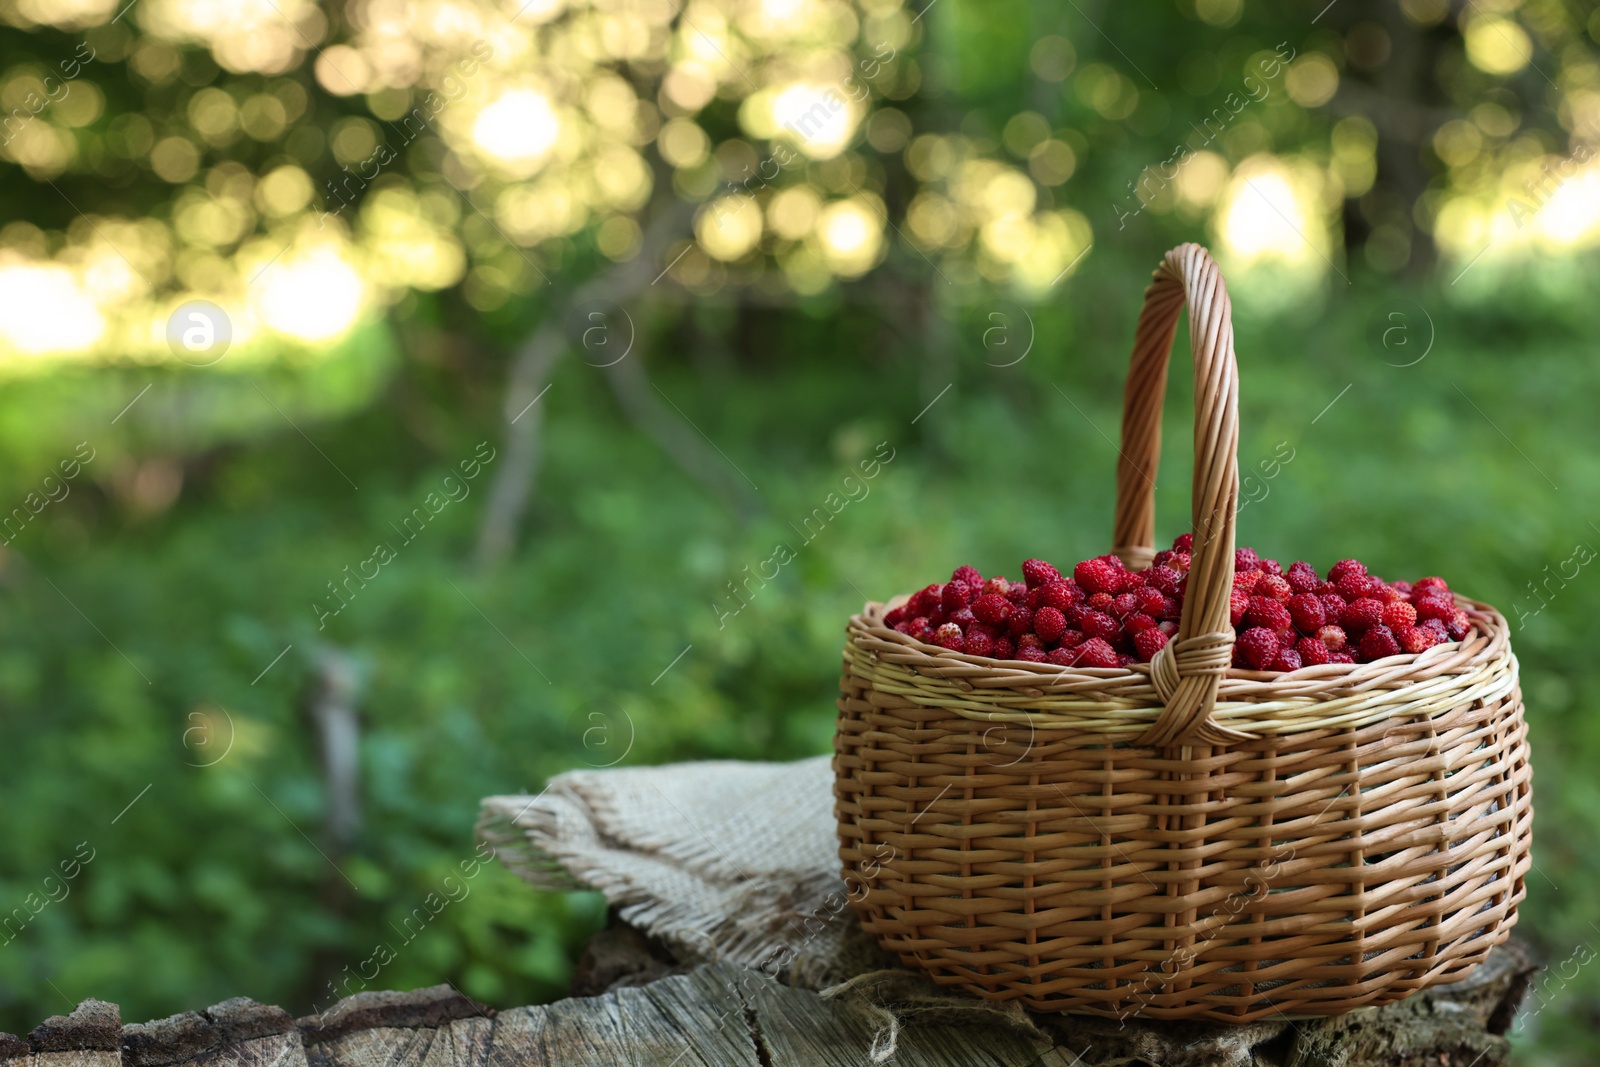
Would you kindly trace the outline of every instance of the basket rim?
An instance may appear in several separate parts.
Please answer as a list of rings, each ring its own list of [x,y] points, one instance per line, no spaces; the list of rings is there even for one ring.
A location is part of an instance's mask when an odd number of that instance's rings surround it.
[[[1505,618],[1492,605],[1453,593],[1455,603],[1466,611],[1474,626],[1463,641],[1441,643],[1419,654],[1404,653],[1368,663],[1307,666],[1291,673],[1229,669],[1220,679],[1214,714],[1217,723],[1258,736],[1364,726],[1389,717],[1412,719],[1443,714],[1465,702],[1496,699],[1516,688],[1518,671]],[[1151,680],[1149,663],[1113,668],[1070,667],[966,655],[923,642],[885,626],[883,613],[909,598],[901,595],[885,603],[869,602],[848,621],[845,657],[876,684],[922,705],[942,707],[981,721],[1022,723],[1047,728],[1089,729],[1119,735],[1144,733],[1164,708]]]

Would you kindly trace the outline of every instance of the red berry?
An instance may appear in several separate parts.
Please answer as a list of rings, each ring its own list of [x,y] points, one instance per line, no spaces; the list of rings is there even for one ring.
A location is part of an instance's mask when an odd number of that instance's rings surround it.
[[[1115,637],[1121,628],[1119,623],[1112,617],[1104,613],[1090,610],[1084,613],[1081,628],[1090,638],[1109,639]]]
[[[1044,642],[1035,634],[1023,634],[1016,639],[1017,648],[1019,652],[1032,648],[1040,650],[1044,650]]]
[[[1328,572],[1328,580],[1337,583],[1347,575],[1366,575],[1367,569],[1365,565],[1358,560],[1346,559],[1335,563]]]
[[[1158,629],[1167,634],[1169,638],[1173,636],[1178,632],[1179,624],[1177,621],[1167,620],[1163,620],[1158,623]]]
[[[1334,652],[1330,654],[1330,663],[1343,664],[1353,664],[1355,660],[1354,656],[1347,652]]]
[[[1151,568],[1147,573],[1147,585],[1163,594],[1171,596],[1178,596],[1183,587],[1184,575],[1174,568],[1166,565],[1159,565]]]
[[[1412,601],[1419,620],[1437,619],[1447,623],[1454,616],[1456,609],[1453,601],[1444,595],[1426,595]]]
[[[1392,588],[1401,593],[1406,597],[1410,597],[1413,592],[1413,588],[1412,583],[1401,581],[1397,581],[1391,584]]]
[[[1339,623],[1347,630],[1361,631],[1381,624],[1384,607],[1381,601],[1368,598],[1360,598],[1349,603],[1339,617]]]
[[[946,612],[954,612],[967,605],[971,598],[972,587],[957,578],[945,584],[941,598],[941,605]]]
[[[1297,651],[1292,648],[1282,648],[1267,669],[1282,672],[1288,672],[1301,669],[1302,661]]]
[[[1086,598],[1085,603],[1089,609],[1108,613],[1116,600],[1111,594],[1103,593],[1095,593]]]
[[[993,655],[996,640],[987,633],[980,630],[976,630],[965,635],[962,650],[966,655],[989,657]]]
[[[1063,610],[1076,603],[1081,603],[1084,599],[1084,594],[1076,585],[1065,581],[1051,581],[1039,588],[1039,606],[1049,606]]]
[[[1421,597],[1427,595],[1441,594],[1449,598],[1449,587],[1444,579],[1437,577],[1425,577],[1412,584],[1410,591],[1414,597]]]
[[[1326,614],[1319,598],[1312,593],[1300,593],[1290,599],[1288,607],[1294,626],[1299,630],[1307,634],[1314,633],[1327,622]]]
[[[1008,598],[1012,583],[1006,578],[1002,576],[988,578],[982,585],[982,591],[984,595],[993,594]]]
[[[1014,610],[1008,620],[1008,629],[1012,635],[1018,636],[1033,630],[1036,613],[1025,607],[1019,607]]]
[[[1235,655],[1248,669],[1263,670],[1277,657],[1280,650],[1280,643],[1276,634],[1269,628],[1255,627],[1247,630],[1238,637],[1235,646]]]
[[[1028,587],[1023,582],[1015,582],[1010,584],[1006,594],[1007,598],[1015,605],[1019,606],[1023,605],[1029,593]]]
[[[1372,661],[1399,654],[1402,650],[1391,629],[1385,625],[1379,624],[1371,627],[1363,634],[1359,646],[1359,653],[1364,660]]]
[[[1130,593],[1148,584],[1148,571],[1127,571],[1124,578],[1123,593]]]
[[[1181,574],[1187,574],[1192,564],[1192,558],[1190,552],[1178,551],[1173,551],[1164,559],[1158,559],[1154,562],[1173,568]]]
[[[1329,662],[1331,653],[1326,645],[1315,637],[1302,637],[1296,643],[1295,648],[1304,666],[1312,666],[1325,664]]]
[[[1314,636],[1332,653],[1342,652],[1346,647],[1348,642],[1346,632],[1338,625],[1327,625],[1320,628]]]
[[[963,632],[977,624],[978,621],[970,607],[963,607],[958,610],[949,614],[947,621],[958,625],[962,628]]]
[[[1059,647],[1049,651],[1046,655],[1046,661],[1054,665],[1066,667],[1074,664],[1078,655],[1074,648]]]
[[[890,610],[885,615],[883,620],[885,625],[891,628],[895,628],[899,624],[907,619],[906,609],[904,605]]]
[[[980,588],[983,584],[984,580],[981,574],[976,568],[969,565],[963,565],[956,568],[952,575],[952,581],[961,581],[972,589]]]
[[[1192,553],[1193,549],[1193,533],[1182,533],[1174,540],[1172,548],[1175,551],[1186,553]]]
[[[1280,563],[1273,559],[1262,559],[1257,568],[1264,573],[1271,576],[1283,576],[1283,569]]]
[[[1447,632],[1451,640],[1459,641],[1465,639],[1471,627],[1470,618],[1464,610],[1458,609],[1451,620],[1446,623]]]
[[[1139,631],[1135,634],[1134,643],[1137,655],[1143,661],[1148,662],[1152,660],[1158,651],[1168,643],[1170,637],[1157,628],[1151,628]]]
[[[1429,619],[1418,624],[1418,628],[1426,630],[1435,633],[1441,642],[1449,639],[1448,629],[1444,621],[1437,619]]]
[[[1114,594],[1121,590],[1125,577],[1125,570],[1120,565],[1114,564],[1103,557],[1079,562],[1074,569],[1074,577],[1079,587],[1089,594],[1101,593]]]
[[[1167,609],[1167,597],[1160,591],[1153,587],[1147,587],[1139,590],[1135,596],[1137,607],[1139,611],[1157,618],[1161,617]]]
[[[1052,581],[1060,581],[1062,576],[1056,567],[1042,560],[1036,559],[1024,560],[1022,567],[1022,571],[1027,588],[1032,589],[1042,586]]]
[[[1042,649],[1031,645],[1018,648],[1013,658],[1028,662],[1047,662],[1047,653]]]
[[[1092,668],[1114,668],[1120,666],[1120,659],[1110,644],[1098,637],[1092,637],[1076,648],[1078,666]]]
[[[1263,596],[1252,596],[1244,620],[1247,625],[1253,627],[1262,627],[1275,631],[1292,626],[1292,618],[1289,610],[1278,600]]]
[[[1145,613],[1134,613],[1125,619],[1123,623],[1124,630],[1129,634],[1136,635],[1141,632],[1158,628],[1158,621]]]
[[[1033,630],[1042,641],[1052,643],[1059,641],[1067,629],[1067,621],[1063,613],[1058,608],[1044,607],[1033,615]]]
[[[1409,628],[1414,627],[1417,620],[1415,608],[1410,604],[1402,602],[1388,603],[1382,613],[1382,622],[1392,630],[1398,631],[1402,627]]]
[[[943,587],[935,583],[926,587],[913,595],[907,606],[909,612],[913,617],[920,616],[931,616],[940,606]]]
[[[992,656],[998,659],[1013,659],[1017,650],[1014,642],[1009,636],[1002,636],[995,641]]]
[[[1250,606],[1250,594],[1245,590],[1236,587],[1230,594],[1230,624],[1235,627],[1239,626]]]
[[[1378,597],[1387,605],[1408,602],[1408,596],[1393,585],[1385,584],[1379,592]]]
[[[1395,637],[1404,651],[1413,654],[1418,654],[1441,642],[1443,638],[1430,629],[1413,626],[1395,628]]]
[[[1257,571],[1261,558],[1253,548],[1241,547],[1235,550],[1235,571]]]
[[[1293,596],[1293,590],[1291,586],[1283,577],[1266,573],[1258,582],[1252,594],[1256,596],[1264,596],[1285,603]]]
[[[1259,571],[1251,570],[1236,570],[1232,584],[1232,588],[1236,591],[1243,591],[1248,594],[1253,592],[1256,585],[1263,576]]]
[[[1337,592],[1348,601],[1371,597],[1371,587],[1369,577],[1364,574],[1348,573],[1336,582]]]
[[[1005,622],[1014,610],[1012,604],[1002,595],[995,593],[986,593],[973,602],[972,612],[980,621],[997,625]]]
[[[1087,635],[1080,630],[1074,629],[1068,629],[1060,640],[1059,645],[1064,648],[1073,648],[1084,643],[1087,639]]]
[[[959,651],[963,648],[964,642],[963,631],[958,624],[952,622],[941,625],[933,635],[933,643],[948,649]]]
[[[1318,598],[1322,604],[1325,616],[1330,619],[1336,620],[1341,617],[1347,604],[1346,600],[1336,592],[1318,593]]]
[[[1298,561],[1292,565],[1286,573],[1285,577],[1295,593],[1313,593],[1320,583],[1320,578],[1314,567],[1307,561]]]
[[[1133,593],[1124,592],[1114,597],[1109,613],[1118,618],[1124,618],[1138,611],[1138,602],[1136,597]]]

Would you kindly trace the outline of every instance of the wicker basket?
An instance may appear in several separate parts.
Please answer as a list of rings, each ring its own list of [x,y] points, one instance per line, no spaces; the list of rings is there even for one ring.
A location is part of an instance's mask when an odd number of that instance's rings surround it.
[[[1276,1014],[1321,1016],[1394,1001],[1429,984],[1458,980],[1509,934],[1531,862],[1531,775],[1520,691],[1504,618],[1490,606],[1457,597],[1474,624],[1466,639],[1366,664],[1315,666],[1284,674],[1229,669],[1233,633],[1228,621],[1237,497],[1237,385],[1229,301],[1213,259],[1192,243],[1169,252],[1145,295],[1126,392],[1115,533],[1116,553],[1131,567],[1153,558],[1153,487],[1168,356],[1182,306],[1188,301],[1196,383],[1193,561],[1179,633],[1152,664],[1120,669],[1077,669],[967,656],[922,643],[884,626],[885,605],[870,604],[848,624],[835,748],[836,810],[845,878],[864,926],[884,947],[942,984],[1045,1011],[1242,1022]]]

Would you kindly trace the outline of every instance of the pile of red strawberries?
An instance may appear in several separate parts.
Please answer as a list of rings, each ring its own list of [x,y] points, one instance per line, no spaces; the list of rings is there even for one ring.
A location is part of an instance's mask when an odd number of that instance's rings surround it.
[[[1111,554],[1080,562],[1068,578],[1042,559],[1023,562],[1024,583],[997,577],[986,579],[972,566],[958,567],[948,583],[926,587],[886,614],[885,623],[906,636],[970,655],[1081,667],[1114,668],[1150,661],[1177,631],[1191,559],[1192,535],[1184,533],[1145,570],[1130,571]],[[1419,653],[1442,642],[1464,639],[1470,627],[1469,615],[1457,606],[1444,579],[1429,576],[1414,583],[1382,581],[1357,560],[1340,560],[1322,578],[1307,561],[1286,568],[1248,548],[1237,548],[1229,617],[1236,631],[1233,666],[1250,670],[1291,671],[1319,664],[1368,662],[1403,653]]]

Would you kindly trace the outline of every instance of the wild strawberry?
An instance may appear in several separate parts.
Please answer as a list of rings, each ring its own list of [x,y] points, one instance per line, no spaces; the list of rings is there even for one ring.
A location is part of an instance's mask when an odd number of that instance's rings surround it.
[[[1249,603],[1249,608],[1244,617],[1245,624],[1252,627],[1262,627],[1275,631],[1292,626],[1292,618],[1289,610],[1278,600],[1263,596],[1252,596]]]
[[[1014,609],[1008,620],[1008,629],[1012,635],[1017,636],[1033,631],[1036,612],[1024,607],[1019,607]]]
[[[1324,644],[1330,652],[1342,652],[1347,646],[1348,639],[1345,631],[1338,625],[1325,625],[1316,632],[1315,638]]]
[[[1352,664],[1356,662],[1354,657],[1350,652],[1331,652],[1329,662],[1337,664]]]
[[[1178,621],[1167,620],[1163,620],[1158,623],[1158,628],[1170,638],[1178,633],[1179,625]]]
[[[1255,549],[1246,547],[1240,547],[1235,550],[1235,571],[1257,571],[1261,559]]]
[[[1418,654],[1434,646],[1442,641],[1442,637],[1429,629],[1413,626],[1406,626],[1395,629],[1395,636],[1405,653]]]
[[[1341,617],[1347,604],[1346,600],[1336,592],[1318,594],[1318,598],[1322,604],[1325,616],[1329,619],[1336,620]]]
[[[1391,587],[1404,596],[1408,598],[1413,594],[1413,584],[1405,581],[1397,581],[1391,584]]]
[[[907,620],[906,607],[903,605],[887,612],[884,617],[884,624],[892,629],[897,627],[899,623]]]
[[[997,625],[1005,622],[1014,609],[1010,602],[1002,595],[995,593],[986,593],[974,600],[971,611],[980,621]]]
[[[1028,587],[1023,582],[1012,582],[1009,587],[1006,594],[1008,600],[1018,607],[1023,605],[1029,593]]]
[[[1410,591],[1414,597],[1420,597],[1428,595],[1444,595],[1448,600],[1450,593],[1449,587],[1444,579],[1430,576],[1420,579],[1413,584]]]
[[[1436,618],[1423,621],[1418,624],[1418,629],[1423,629],[1436,634],[1440,642],[1449,640],[1448,629],[1444,621]]]
[[[1272,662],[1268,669],[1281,672],[1288,672],[1299,670],[1302,665],[1302,659],[1296,650],[1292,648],[1282,648]]]
[[[1010,592],[1011,582],[1002,576],[988,578],[982,585],[982,594],[986,595],[991,594],[1008,597]]]
[[[1326,624],[1326,615],[1321,602],[1313,593],[1300,593],[1290,599],[1287,606],[1294,625],[1298,630],[1308,634],[1316,632],[1320,627]]]
[[[1445,623],[1447,632],[1451,640],[1458,641],[1465,639],[1471,627],[1470,618],[1464,610],[1458,609],[1451,620]]]
[[[966,655],[989,657],[993,655],[995,639],[983,631],[975,631],[965,635],[962,650]]]
[[[1346,559],[1335,563],[1328,572],[1328,580],[1337,583],[1347,575],[1366,575],[1367,569],[1365,565],[1358,560]]]
[[[970,607],[963,607],[958,610],[949,614],[946,621],[960,626],[964,632],[979,622]]]
[[[945,584],[941,598],[941,605],[947,613],[952,613],[966,606],[972,598],[972,587],[962,580],[955,579]]]
[[[1293,596],[1293,589],[1283,577],[1270,574],[1264,574],[1253,591],[1254,596],[1264,596],[1285,603]]]
[[[1138,611],[1138,602],[1135,595],[1125,591],[1114,598],[1108,613],[1119,619],[1125,618]]]
[[[1320,578],[1314,567],[1307,561],[1298,561],[1291,566],[1284,576],[1295,593],[1312,593],[1320,583]]]
[[[1089,611],[1084,614],[1081,628],[1090,638],[1111,639],[1120,631],[1120,624],[1112,617],[1104,613],[1096,611]]]
[[[926,587],[913,595],[907,605],[909,613],[914,617],[919,616],[930,616],[940,607],[943,588],[940,584],[934,584]]]
[[[1453,601],[1446,596],[1438,595],[1425,595],[1413,600],[1413,604],[1418,620],[1438,619],[1447,623],[1454,616],[1456,609]]]
[[[1074,650],[1077,654],[1076,664],[1080,667],[1093,668],[1114,668],[1120,665],[1120,660],[1115,650],[1105,641],[1098,637],[1092,637]]]
[[[1066,667],[1072,666],[1078,657],[1076,649],[1064,647],[1059,647],[1051,650],[1046,654],[1046,661],[1054,665]]]
[[[1230,624],[1236,627],[1241,623],[1250,606],[1250,595],[1246,590],[1235,588],[1230,595],[1229,607],[1230,613]]]
[[[1125,571],[1122,592],[1127,593],[1134,592],[1148,584],[1148,571]]]
[[[1178,596],[1183,585],[1184,575],[1170,566],[1161,565],[1153,567],[1147,572],[1148,580],[1148,586],[1168,596]]]
[[[1399,654],[1401,649],[1399,644],[1390,628],[1380,623],[1369,628],[1362,636],[1359,646],[1359,654],[1365,660],[1372,661]]]
[[[1339,623],[1347,630],[1361,631],[1381,624],[1384,607],[1381,602],[1370,598],[1360,598],[1349,603],[1339,617]]]
[[[980,588],[984,582],[982,575],[976,568],[969,565],[963,565],[956,568],[952,575],[952,581],[961,581],[971,589]]]
[[[1383,610],[1381,621],[1393,631],[1398,631],[1401,627],[1409,628],[1414,627],[1417,620],[1416,611],[1412,605],[1404,602],[1388,603]]]
[[[1025,646],[1017,649],[1013,658],[1028,662],[1047,662],[1047,654],[1043,649],[1033,646]]]
[[[933,636],[933,643],[945,648],[958,651],[962,649],[964,642],[964,636],[961,628],[957,623],[949,622],[938,627]]]
[[[1161,591],[1154,587],[1146,587],[1138,591],[1135,597],[1138,610],[1153,617],[1159,618],[1165,612],[1167,598]]]
[[[1281,577],[1284,573],[1283,568],[1277,560],[1264,558],[1258,565],[1258,569],[1269,576],[1276,576]]]
[[[1158,623],[1156,619],[1144,613],[1133,613],[1123,621],[1123,628],[1128,634],[1135,635],[1144,631],[1158,628]]]
[[[1033,630],[1040,639],[1047,643],[1058,642],[1067,630],[1067,621],[1063,613],[1058,608],[1044,607],[1033,615]]]
[[[1103,593],[1095,593],[1086,598],[1085,605],[1092,610],[1108,613],[1116,600],[1111,594]]]
[[[1192,558],[1191,553],[1183,551],[1174,551],[1162,564],[1169,566],[1183,574],[1187,574],[1192,567]]]
[[[1002,636],[995,641],[992,657],[998,659],[1012,659],[1016,653],[1016,647],[1014,641],[1008,636]]]
[[[1336,594],[1337,590],[1336,583],[1325,580],[1319,584],[1315,592],[1320,597]]]
[[[1159,629],[1155,628],[1141,630],[1135,634],[1134,641],[1136,652],[1140,660],[1147,662],[1152,661],[1158,651],[1168,643],[1169,637]]]
[[[1236,660],[1240,661],[1247,669],[1264,670],[1277,656],[1280,650],[1280,643],[1276,634],[1270,629],[1259,627],[1252,627],[1241,634],[1236,641],[1234,652]]]
[[[1075,584],[1064,581],[1051,581],[1039,588],[1039,604],[1034,606],[1048,606],[1063,610],[1076,603],[1081,603],[1084,599],[1084,594]]]
[[[1193,533],[1182,533],[1174,541],[1172,547],[1174,551],[1189,553],[1193,552]]]
[[[977,621],[969,628],[964,628],[964,632],[969,636],[975,633],[983,633],[992,639],[996,639],[1006,632],[1005,626]]]
[[[1295,643],[1295,650],[1298,654],[1304,666],[1312,666],[1325,664],[1330,661],[1330,652],[1327,646],[1315,637],[1302,637]]]
[[[1074,577],[1079,587],[1089,594],[1101,593],[1114,594],[1121,590],[1124,579],[1125,569],[1111,562],[1102,556],[1078,563],[1074,570]]]
[[[1044,641],[1035,634],[1025,634],[1018,637],[1016,640],[1017,647],[1019,651],[1030,647],[1044,649]]]
[[[1234,591],[1242,591],[1248,594],[1253,594],[1255,586],[1263,576],[1259,571],[1251,570],[1236,570],[1234,576],[1232,587]]]
[[[1023,561],[1022,570],[1027,588],[1032,589],[1042,586],[1051,581],[1060,581],[1062,576],[1056,567],[1049,563],[1038,559],[1031,559]]]
[[[1338,593],[1348,601],[1353,601],[1371,596],[1371,582],[1366,574],[1348,573],[1337,581],[1336,586]]]
[[[1063,648],[1073,648],[1084,643],[1088,638],[1081,630],[1073,629],[1069,629],[1064,633],[1059,642],[1059,646]]]
[[[1386,605],[1392,605],[1398,603],[1408,603],[1409,599],[1407,595],[1391,584],[1384,584],[1381,589],[1378,596]]]

